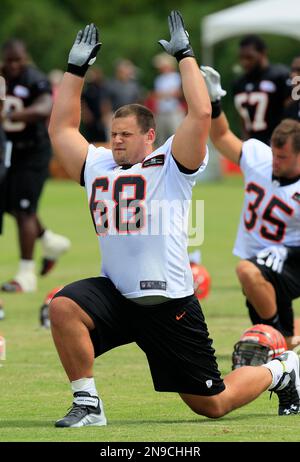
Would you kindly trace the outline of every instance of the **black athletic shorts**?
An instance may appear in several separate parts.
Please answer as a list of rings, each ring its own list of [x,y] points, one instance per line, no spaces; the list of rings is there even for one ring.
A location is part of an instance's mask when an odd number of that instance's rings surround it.
[[[283,329],[282,333],[286,336],[292,336],[294,332],[294,316],[292,306],[292,300],[300,297],[300,267],[297,261],[287,259],[283,267],[282,273],[278,273],[267,267],[258,263],[255,256],[246,260],[254,264],[260,271],[265,279],[272,284],[275,290],[279,320]],[[258,315],[253,307],[247,299],[246,304],[249,310],[250,318],[254,325],[262,322],[262,320]]]
[[[4,181],[5,185],[5,211],[11,213],[11,212],[22,211],[29,213],[36,212],[44,184],[48,176],[48,167],[38,168],[39,169],[27,168],[9,168]]]
[[[194,295],[179,299],[175,299],[158,305],[140,305],[123,297],[108,278],[98,277],[75,282],[64,287],[55,297],[68,297],[77,303],[94,321],[95,329],[90,332],[96,357],[111,349],[134,341],[146,353],[154,385],[156,391],[185,393],[210,396],[217,394],[224,390],[225,386],[221,378],[205,321],[198,301]]]

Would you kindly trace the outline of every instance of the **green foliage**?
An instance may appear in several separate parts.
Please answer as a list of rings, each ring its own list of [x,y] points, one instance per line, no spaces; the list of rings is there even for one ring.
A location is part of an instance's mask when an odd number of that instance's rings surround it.
[[[74,32],[78,27],[71,15],[49,0],[42,0],[37,2],[36,0],[26,0],[22,2],[18,2],[13,0],[1,0],[1,10],[2,18],[6,18],[2,23],[0,34],[0,42],[2,43],[12,37],[17,37],[25,40],[34,62],[45,71],[49,71],[50,69],[60,67],[64,68],[70,45],[74,39]]]
[[[195,50],[200,51],[200,25],[202,16],[240,2],[236,0],[204,0],[200,3],[196,0],[148,0],[111,0],[107,2],[101,2],[97,0],[46,0],[25,0],[21,2],[17,0],[1,0],[1,15],[3,19],[0,34],[0,43],[13,36],[18,36],[26,41],[34,60],[43,70],[48,71],[53,68],[64,68],[69,50],[73,42],[77,30],[92,21],[99,26],[103,43],[103,49],[100,56],[101,65],[107,73],[112,73],[114,59],[121,56],[131,58],[142,71],[142,78],[150,89],[155,71],[152,66],[152,56],[161,51],[157,41],[163,37],[168,38],[167,14],[173,9],[178,9],[183,13]]]
[[[110,0],[106,2],[97,0],[22,0],[1,0],[1,17],[3,18],[0,31],[0,44],[12,36],[18,36],[26,41],[34,61],[46,72],[54,68],[65,69],[68,54],[78,30],[93,21],[100,29],[100,34],[103,46],[96,63],[103,68],[106,77],[113,76],[115,61],[119,58],[130,58],[139,70],[139,76],[144,87],[151,90],[155,73],[152,61],[154,55],[162,51],[157,42],[161,38],[169,39],[167,16],[173,8],[181,11],[191,38],[191,42],[199,62],[201,62],[201,17],[243,2],[239,0],[167,0]],[[234,68],[237,63],[237,55],[238,37],[217,44],[214,49],[214,65],[221,72],[223,84],[229,94],[224,100],[224,108],[234,130],[238,132],[238,120],[230,95],[231,84],[235,77]],[[298,41],[280,36],[263,35],[269,47],[270,61],[290,64],[292,57],[298,54],[299,45]]]

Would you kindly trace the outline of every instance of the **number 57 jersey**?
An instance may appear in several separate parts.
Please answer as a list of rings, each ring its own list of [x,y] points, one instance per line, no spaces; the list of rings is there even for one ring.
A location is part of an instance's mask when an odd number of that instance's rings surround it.
[[[245,192],[243,210],[240,219],[238,232],[234,247],[233,253],[243,259],[253,257],[262,249],[272,245],[300,246],[300,179],[282,182],[272,176],[272,152],[269,146],[255,139],[251,139],[243,143],[243,147],[240,166],[244,176]]]
[[[102,254],[102,275],[109,278],[120,292],[127,298],[135,298],[156,295],[172,298],[180,298],[193,294],[193,280],[187,252],[188,238],[188,217],[193,185],[199,172],[205,168],[206,160],[195,173],[189,174],[181,172],[171,152],[172,136],[165,144],[146,157],[143,162],[130,166],[121,166],[116,163],[111,151],[102,147],[96,148],[90,144],[84,172],[84,180],[89,202],[89,207]]]

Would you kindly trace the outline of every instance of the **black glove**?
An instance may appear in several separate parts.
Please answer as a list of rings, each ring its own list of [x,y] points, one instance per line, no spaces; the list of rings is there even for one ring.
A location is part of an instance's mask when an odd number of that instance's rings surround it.
[[[168,54],[172,55],[176,58],[178,62],[182,59],[186,57],[194,57],[194,53],[191,46],[189,42],[189,37],[187,32],[185,29],[184,22],[180,12],[176,11],[172,11],[168,18],[168,22],[170,33],[171,38],[170,42],[163,40],[159,40],[159,43],[164,49]]]
[[[86,26],[84,31],[80,30],[77,35],[74,43],[71,49],[69,54],[67,71],[78,76],[83,77],[87,71],[89,66],[95,62],[97,53],[102,45],[98,40],[98,29],[93,23]]]

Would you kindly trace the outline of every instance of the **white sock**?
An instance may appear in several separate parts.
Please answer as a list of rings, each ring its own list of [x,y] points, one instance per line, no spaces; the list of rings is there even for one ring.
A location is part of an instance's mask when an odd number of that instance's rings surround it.
[[[98,397],[98,393],[96,387],[95,382],[93,377],[89,378],[82,378],[71,382],[71,386],[73,394],[80,391],[87,392],[92,396],[94,396]]]
[[[35,263],[33,260],[29,260],[21,259],[19,263],[19,272],[34,272],[35,270]]]
[[[50,234],[51,236],[52,232],[52,231],[48,229],[45,229],[41,237],[40,238],[41,240],[45,240],[46,241]]]
[[[265,367],[269,369],[272,375],[272,382],[268,390],[272,390],[278,383],[282,376],[284,372],[284,368],[282,362],[277,360],[273,360],[264,365],[263,363],[263,367]]]

